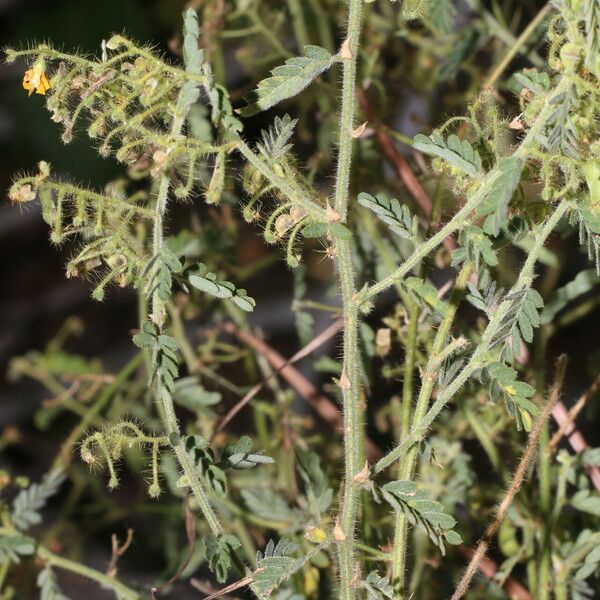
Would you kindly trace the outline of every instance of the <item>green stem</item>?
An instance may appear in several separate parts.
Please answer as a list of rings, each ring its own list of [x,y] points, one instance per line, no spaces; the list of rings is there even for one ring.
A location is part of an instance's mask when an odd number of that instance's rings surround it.
[[[222,533],[223,529],[217,516],[213,509],[192,461],[182,441],[174,446],[174,451],[198,505],[214,536]],[[170,186],[170,178],[168,173],[164,173],[161,178],[155,208],[153,231],[153,253],[155,257],[161,254],[164,244],[163,228]],[[181,434],[174,406],[173,397],[163,384],[161,376],[156,376],[155,395],[163,410],[162,418],[167,435],[171,439],[181,439]],[[152,307],[150,319],[158,328],[162,329],[166,313],[165,303],[160,297],[157,288],[152,295]],[[181,133],[187,114],[186,110],[178,110],[175,115],[171,127],[171,134],[177,138]],[[156,366],[157,358],[157,349],[153,353],[153,365]],[[179,109],[186,103],[179,100],[184,97],[180,96],[177,105]]]
[[[551,464],[547,450],[549,442],[549,427],[547,422],[541,430],[538,444],[539,492],[539,505],[541,521],[545,524],[541,531],[538,580],[538,596],[540,600],[549,600],[550,593],[551,546],[553,523],[551,491],[552,487]],[[543,371],[545,355],[545,338],[543,328],[536,340],[535,364],[536,370],[536,386],[539,393],[543,393],[544,383]]]
[[[124,600],[141,600],[142,596],[129,588],[114,578],[81,564],[55,554],[43,546],[39,546],[37,550],[37,554],[43,561],[52,566],[75,573],[100,584],[102,587],[110,589],[120,598]]]
[[[443,228],[419,246],[408,259],[393,272],[379,282],[360,292],[356,297],[359,304],[372,298],[403,278],[417,266],[421,260],[436,248],[448,236],[461,229],[469,223],[471,213],[486,199],[496,180],[502,174],[497,165],[484,177],[477,190],[464,205]],[[554,111],[554,105],[550,103],[550,96],[554,97],[567,89],[570,84],[568,77],[563,77],[553,94],[549,94],[544,105],[537,118],[513,156],[525,160],[529,152],[537,143],[537,137],[543,130],[548,119]]]
[[[292,18],[292,23],[298,46],[301,48],[310,43],[310,41],[307,29],[302,5],[300,0],[287,0],[288,7]]]
[[[237,149],[252,166],[271,183],[275,186],[293,202],[305,209],[308,214],[321,221],[326,221],[326,211],[321,206],[311,199],[306,197],[306,192],[292,184],[281,176],[277,175],[267,162],[253,152],[247,144],[240,138],[237,139]]]
[[[452,295],[446,312],[439,326],[430,351],[414,413],[412,423],[412,429],[423,418],[433,391],[438,366],[437,359],[447,341],[457,310],[472,272],[472,264],[467,261],[458,275]],[[402,593],[404,585],[406,565],[407,535],[407,522],[403,512],[396,515],[395,536],[392,568],[394,583]],[[405,460],[401,463],[398,476],[400,480],[407,480],[412,479],[418,453],[416,448],[410,448]],[[403,426],[403,439],[409,435]]]
[[[338,543],[340,566],[340,600],[352,600],[355,596],[352,580],[355,572],[354,539],[360,490],[355,478],[363,466],[364,458],[364,427],[360,405],[361,365],[358,338],[358,305],[353,300],[355,292],[351,242],[340,240],[336,243],[338,271],[344,311],[343,366],[341,381],[343,404],[344,428],[344,453],[345,471],[343,499],[340,524],[344,539]]]
[[[512,307],[512,300],[508,299],[502,302],[495,311],[486,328],[479,344],[467,364],[452,382],[442,390],[428,412],[421,417],[417,418],[418,406],[415,412],[414,425],[410,434],[391,452],[379,461],[375,467],[375,472],[380,472],[404,455],[407,449],[411,448],[422,439],[437,416],[446,405],[462,387],[475,371],[485,366],[488,353],[504,319]],[[569,206],[568,202],[562,200],[553,213],[544,223],[538,232],[534,243],[517,280],[508,295],[514,294],[525,288],[530,287],[533,281],[534,269],[537,258],[546,240],[566,212]],[[428,385],[433,386],[433,377]],[[435,352],[430,357],[435,360]]]
[[[530,37],[552,9],[551,3],[549,1],[538,13],[523,31],[513,44],[509,45],[508,50],[494,70],[486,80],[483,85],[484,89],[494,86],[496,82],[517,54]]]
[[[349,57],[343,59],[342,106],[341,110],[339,136],[339,148],[335,192],[335,201],[334,206],[343,221],[345,221],[348,208],[348,196],[350,177],[353,143],[352,132],[354,128],[354,124],[356,97],[355,88],[360,35],[362,22],[363,0],[350,0],[345,48],[350,52]]]
[[[410,418],[412,406],[413,383],[415,364],[416,347],[420,307],[415,301],[411,300],[408,311],[409,324],[405,348],[405,358],[400,423],[400,440],[404,439],[410,431]],[[392,563],[392,580],[396,589],[401,593],[405,590],[405,558],[408,535],[406,516],[403,511],[398,511],[396,515],[394,549]],[[398,475],[400,480],[405,478],[406,465],[400,464]]]
[[[343,367],[340,382],[342,391],[344,426],[344,452],[345,472],[340,524],[342,535],[338,541],[340,579],[339,600],[353,600],[356,596],[356,587],[353,582],[356,574],[355,544],[355,531],[361,492],[356,476],[364,465],[364,427],[360,403],[361,383],[361,363],[358,336],[358,304],[355,300],[354,268],[352,262],[352,245],[350,241],[337,239],[336,243],[337,267],[340,284],[344,317],[343,356]],[[350,0],[346,44],[351,56],[344,59],[343,70],[342,97],[339,137],[339,148],[335,193],[335,208],[344,224],[347,220],[349,183],[352,157],[352,127],[355,109],[355,84],[359,43],[362,20],[363,0]]]

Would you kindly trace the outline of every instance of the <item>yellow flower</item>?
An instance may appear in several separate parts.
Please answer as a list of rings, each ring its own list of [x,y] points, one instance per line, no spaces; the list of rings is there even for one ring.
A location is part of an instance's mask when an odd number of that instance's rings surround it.
[[[34,91],[38,94],[45,95],[46,91],[51,87],[45,73],[43,65],[38,63],[33,68],[26,71],[23,78],[23,88],[29,92],[29,97]]]

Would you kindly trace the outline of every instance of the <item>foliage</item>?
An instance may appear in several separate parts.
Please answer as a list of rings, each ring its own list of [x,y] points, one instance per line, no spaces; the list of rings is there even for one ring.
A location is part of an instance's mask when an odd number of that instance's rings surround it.
[[[248,117],[272,107],[284,100],[295,96],[308,86],[315,78],[326,70],[332,65],[334,58],[323,48],[312,45],[306,45],[303,49],[303,56],[288,59],[284,65],[275,68],[270,77],[261,81],[258,85],[257,89],[246,97],[247,106],[238,112],[243,116]]]
[[[88,539],[77,519],[93,510],[102,526],[153,515],[149,543],[133,544],[129,552],[145,552],[159,593],[195,573],[224,585],[223,595],[247,586],[249,596],[282,600],[423,598],[444,597],[463,569],[458,545],[494,544],[499,566],[486,588],[495,598],[511,577],[541,600],[592,597],[599,584],[598,493],[593,486],[599,449],[571,452],[550,439],[549,404],[561,395],[544,372],[566,328],[598,307],[598,273],[579,267],[577,241],[600,269],[599,141],[600,14],[597,1],[581,0],[524,3],[514,15],[514,4],[432,0],[363,2],[207,0],[185,10],[181,38],[172,38],[173,61],[119,33],[103,41],[98,58],[44,44],[6,51],[8,62],[25,62],[24,90],[41,95],[66,144],[80,131],[103,157],[113,156],[124,168],[122,177],[95,190],[72,183],[42,160],[33,174],[17,175],[9,191],[10,201],[22,207],[38,201],[53,244],[73,249],[66,275],[90,278],[93,298],[103,301],[113,284],[131,291],[139,313],[127,346],[131,359],[114,373],[97,360],[77,357],[63,347],[74,331],[60,331],[47,347],[13,359],[9,375],[34,379],[50,395],[37,414],[49,441],[73,426],[39,484],[3,473],[0,596],[9,598],[21,581],[37,582],[43,599],[66,599],[56,579],[58,568],[80,574],[128,600],[141,598],[117,559],[129,546],[115,543],[107,575],[71,559]],[[271,348],[269,338],[286,318],[275,304],[274,263],[283,257],[293,271],[293,338],[304,346],[295,353]],[[67,476],[72,485],[52,527],[43,524],[41,511]],[[118,494],[108,496],[73,456],[76,447],[87,466],[107,470],[109,492],[126,480]],[[404,107],[414,100],[424,114],[414,139],[405,135]],[[596,354],[586,351],[594,378]],[[578,407],[595,397],[593,386]],[[64,540],[64,557],[52,552]],[[322,383],[318,371],[336,376]]]
[[[432,500],[425,491],[417,489],[417,485],[411,481],[395,481],[385,484],[381,489],[382,496],[395,510],[404,512],[412,523],[423,526],[433,543],[437,545],[444,554],[445,550],[444,542],[454,545],[460,544],[463,540],[453,529],[457,522],[452,516],[445,513],[443,507],[439,502]]]
[[[48,499],[56,494],[60,486],[64,480],[64,474],[59,468],[45,475],[40,483],[34,483],[20,492],[13,501],[13,508],[11,516],[11,520],[18,529],[25,531],[33,525],[39,524],[41,521],[40,509],[44,507]]]

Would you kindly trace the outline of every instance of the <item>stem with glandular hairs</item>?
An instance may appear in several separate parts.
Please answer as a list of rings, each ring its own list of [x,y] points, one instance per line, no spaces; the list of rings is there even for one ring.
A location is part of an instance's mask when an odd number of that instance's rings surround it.
[[[345,474],[340,523],[341,535],[337,535],[339,559],[340,579],[339,600],[354,600],[356,588],[353,581],[357,574],[354,549],[356,524],[360,492],[359,484],[355,479],[363,466],[364,458],[364,425],[362,421],[362,410],[360,406],[361,366],[358,338],[358,304],[355,300],[354,268],[352,262],[352,242],[338,239],[335,244],[344,318],[343,365],[340,381],[343,400]],[[348,200],[353,140],[352,134],[355,108],[355,85],[359,44],[363,10],[363,0],[350,0],[347,33],[347,38],[343,45],[343,70],[342,101],[339,136],[339,146],[334,207],[342,223],[346,222],[348,211]]]
[[[476,370],[486,366],[486,356],[505,318],[512,306],[512,300],[508,299],[502,302],[495,311],[486,328],[479,344],[467,364],[452,382],[440,392],[436,400],[424,416],[420,420],[415,419],[415,423],[410,434],[391,452],[375,465],[375,472],[380,472],[402,457],[407,450],[422,440],[432,423],[441,411],[461,388]],[[519,277],[507,296],[511,296],[516,293],[531,286],[534,273],[534,267],[544,243],[569,208],[569,202],[561,201],[557,208],[538,231],[533,245],[522,269]]]
[[[454,289],[444,316],[439,326],[429,354],[429,359],[423,374],[423,379],[412,420],[412,426],[419,422],[425,413],[434,387],[436,372],[439,367],[437,363],[439,355],[447,341],[458,307],[473,269],[472,264],[468,261],[463,266],[456,280]],[[406,566],[407,532],[408,523],[404,512],[399,512],[396,516],[394,549],[393,553],[392,568],[393,581],[398,590],[403,591]],[[412,447],[408,452],[399,469],[399,480],[408,480],[412,478],[417,456],[416,448]],[[401,439],[407,436],[409,432],[408,428],[403,425]]]

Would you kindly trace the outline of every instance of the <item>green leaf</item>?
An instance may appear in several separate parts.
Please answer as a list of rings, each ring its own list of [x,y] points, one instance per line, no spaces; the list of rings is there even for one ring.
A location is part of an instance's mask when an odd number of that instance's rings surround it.
[[[469,175],[474,175],[481,171],[481,159],[479,155],[467,140],[461,140],[454,134],[449,135],[446,141],[437,131],[428,136],[419,134],[414,137],[413,147],[418,150],[426,154],[437,156],[441,158],[460,171]]]
[[[134,344],[140,348],[152,348],[156,342],[156,335],[151,334],[145,331],[142,331],[135,334],[132,339],[133,339]]]
[[[328,542],[318,545],[310,552],[298,558],[290,556],[299,549],[296,543],[283,538],[276,545],[271,539],[267,544],[264,553],[258,551],[256,561],[257,567],[253,575],[253,590],[263,597],[268,597],[288,579],[296,573],[325,547],[327,546]]]
[[[187,71],[199,74],[202,68],[202,64],[204,60],[204,53],[199,47],[199,36],[200,34],[196,10],[189,8],[184,11],[183,18],[184,18],[183,29],[183,41],[182,50],[184,62]]]
[[[515,79],[522,87],[526,88],[539,95],[544,94],[549,90],[551,83],[549,74],[545,72],[541,72],[536,69],[526,69],[513,75]]]
[[[306,515],[303,511],[289,505],[289,502],[279,493],[275,490],[270,488],[263,488],[243,489],[241,492],[242,497],[248,509],[254,514],[262,518],[279,523],[282,531],[291,533],[303,530],[306,520]]]
[[[592,467],[600,467],[600,447],[595,448],[589,448],[583,451],[580,455],[582,463],[587,466]]]
[[[35,540],[27,536],[13,535],[0,535],[0,563],[8,561],[16,563],[20,563],[20,556],[31,556],[35,551]]]
[[[417,488],[415,482],[402,480],[388,483],[381,487],[382,496],[395,510],[404,512],[410,522],[421,526],[425,529],[433,543],[444,553],[445,551],[444,545],[445,535],[451,532],[457,521],[450,515],[446,513],[443,506],[438,502],[430,498],[428,493]],[[458,533],[450,537],[451,540],[456,540]]]
[[[232,298],[232,300],[238,307],[246,312],[251,312],[256,308],[256,303],[254,299],[246,294],[246,291],[241,289],[236,289],[237,295]]]
[[[48,499],[57,493],[65,478],[64,472],[60,469],[56,469],[44,475],[40,483],[34,483],[20,492],[15,498],[13,502],[13,507],[11,518],[12,523],[20,530],[26,530],[32,525],[40,524],[42,519],[40,511],[46,504]]]
[[[429,5],[429,14],[431,22],[434,28],[445,34],[448,34],[452,33],[456,10],[452,0],[430,0]]]
[[[243,470],[250,469],[261,464],[271,464],[275,462],[271,457],[258,453],[252,453],[252,448],[253,444],[251,438],[247,436],[243,436],[234,442],[227,444],[223,450],[220,466],[224,469],[231,468],[238,470]]]
[[[493,242],[480,228],[474,225],[468,225],[460,234],[460,239],[461,247],[454,251],[452,257],[452,264],[455,266],[463,263],[468,259],[474,263],[475,267],[475,272],[479,273],[481,265],[494,266],[498,265],[498,259],[493,247]]]
[[[600,283],[600,276],[596,273],[595,269],[588,269],[578,273],[575,278],[564,286],[556,290],[550,298],[543,311],[541,317],[541,323],[546,324],[551,323],[557,314],[567,306],[572,301],[589,292]]]
[[[293,134],[297,121],[286,114],[283,118],[275,117],[273,125],[267,130],[261,131],[262,143],[257,143],[257,148],[265,158],[271,161],[278,161],[293,148],[289,141]]]
[[[302,235],[306,238],[317,238],[325,236],[327,233],[327,228],[328,224],[323,222],[318,223],[311,223],[305,226],[302,230]]]
[[[412,215],[410,211],[406,205],[401,205],[397,199],[389,199],[383,194],[378,194],[375,196],[363,192],[358,195],[358,203],[374,212],[379,219],[388,225],[393,232],[400,237],[416,242],[417,238],[419,224],[417,217]]]
[[[222,396],[219,392],[209,391],[199,384],[196,377],[191,376],[179,379],[175,383],[174,394],[173,398],[176,403],[194,412],[203,412],[209,407],[217,405],[221,400]]]
[[[257,89],[250,93],[245,99],[249,105],[236,112],[245,117],[249,117],[274,106],[284,100],[295,96],[302,91],[319,75],[329,68],[336,59],[322,48],[311,44],[303,47],[304,56],[291,58],[286,61],[284,65],[276,67],[269,78],[262,80],[258,85]]]
[[[307,491],[306,493],[310,509],[314,515],[319,516],[328,510],[333,500],[333,490],[321,466],[319,457],[316,453],[305,451],[298,447],[295,449],[298,460],[297,468],[306,485]]]
[[[388,579],[379,575],[378,571],[371,571],[365,580],[361,581],[360,587],[366,591],[367,600],[381,600],[388,599],[392,600],[395,597],[393,588]]]
[[[228,281],[218,279],[216,274],[208,271],[207,267],[203,263],[199,263],[191,270],[187,276],[191,286],[217,298],[226,299],[231,299],[241,309],[247,312],[253,311],[255,307],[255,301],[252,297],[248,296],[244,289],[236,289],[235,285]]]
[[[241,543],[236,536],[229,534],[222,534],[218,536],[209,535],[204,538],[206,556],[209,567],[216,577],[219,583],[224,583],[227,579],[228,575],[233,563],[232,556],[237,549],[241,547]]]
[[[330,230],[332,235],[338,239],[345,241],[348,241],[352,239],[352,234],[350,230],[344,225],[337,222],[335,222],[330,225]]]
[[[218,281],[217,276],[213,273],[208,272],[200,269],[198,273],[193,273],[189,275],[189,282],[193,287],[218,298],[232,298],[236,286],[226,281]]]
[[[461,537],[457,532],[453,531],[449,531],[445,533],[444,534],[444,538],[447,543],[451,545],[458,545],[462,544],[463,541]]]
[[[163,334],[158,335],[156,327],[151,322],[146,322],[142,328],[142,332],[137,333],[133,338],[134,343],[140,347],[152,350],[155,357],[153,377],[158,376],[164,384],[167,391],[172,395],[174,390],[175,383],[178,373],[178,369],[179,359],[177,353],[179,348],[176,340],[170,336]]]
[[[398,480],[387,484],[384,487],[387,491],[395,496],[401,496],[412,497],[416,495],[417,491],[417,486],[415,482],[411,481]]]
[[[438,316],[443,317],[446,313],[449,305],[438,297],[438,290],[431,284],[417,277],[409,277],[404,282],[405,286],[416,295],[421,305],[425,305],[432,309]]]
[[[573,507],[580,511],[589,513],[596,516],[600,516],[600,495],[596,493],[593,493],[588,490],[579,490],[571,499],[571,503]]]
[[[508,157],[500,160],[496,166],[496,173],[491,184],[490,190],[485,198],[478,208],[478,214],[484,216],[488,216],[484,224],[483,230],[489,234],[498,235],[501,226],[506,220],[507,210],[511,199],[519,184],[523,167],[523,161],[517,157]]]
[[[500,362],[494,362],[486,367],[484,373],[490,384],[490,396],[493,401],[504,400],[509,413],[517,422],[518,429],[524,426],[526,430],[530,430],[531,418],[539,414],[539,409],[536,404],[531,401],[531,397],[535,394],[535,388],[524,382],[518,381],[518,375],[516,371],[510,367]]]

